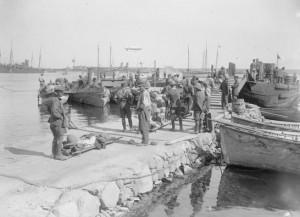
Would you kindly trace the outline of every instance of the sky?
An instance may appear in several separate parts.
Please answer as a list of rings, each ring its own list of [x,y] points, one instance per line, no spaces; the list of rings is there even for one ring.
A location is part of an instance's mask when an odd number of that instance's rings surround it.
[[[279,66],[284,66],[288,69],[300,69],[300,0],[294,0],[0,0],[0,38],[1,62],[8,63],[11,44],[13,48],[14,62],[20,63],[26,59],[30,59],[33,55],[33,66],[37,66],[40,49],[42,54],[41,66],[49,68],[71,67],[73,57],[76,65],[97,66],[97,48],[99,44],[99,54],[100,66],[109,66],[110,58],[110,44],[112,49],[112,60],[113,66],[118,66],[122,62],[127,63],[133,67],[139,66],[150,67],[154,66],[154,60],[159,67],[170,66],[184,68],[188,68],[188,46],[190,55],[189,62],[191,68],[201,68],[203,64],[203,54],[207,46],[207,65],[216,65],[217,53],[218,52],[217,68],[223,66],[228,67],[229,62],[235,63],[237,68],[248,68],[253,58],[258,58],[264,62],[277,62],[277,52],[280,57]],[[124,47],[137,46],[143,47],[141,51],[126,51]]]

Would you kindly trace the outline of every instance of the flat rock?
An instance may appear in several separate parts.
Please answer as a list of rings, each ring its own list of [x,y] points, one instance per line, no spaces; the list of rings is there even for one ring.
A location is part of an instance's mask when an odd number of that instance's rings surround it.
[[[136,178],[135,183],[133,188],[135,195],[136,195],[140,193],[145,193],[151,191],[153,187],[153,182],[152,177],[151,175],[143,178],[137,179]],[[145,166],[140,174],[139,174],[140,176],[152,174],[151,173],[151,172],[148,166]]]
[[[114,182],[109,182],[105,187],[103,191],[102,192],[101,197],[103,201],[106,206],[110,206],[112,207],[116,206],[119,199],[120,190],[116,183]]]

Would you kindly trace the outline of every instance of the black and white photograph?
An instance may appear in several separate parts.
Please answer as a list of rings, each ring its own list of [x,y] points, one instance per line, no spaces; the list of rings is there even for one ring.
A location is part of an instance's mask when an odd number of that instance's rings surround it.
[[[240,217],[300,217],[300,0],[0,0],[0,216],[7,217]]]

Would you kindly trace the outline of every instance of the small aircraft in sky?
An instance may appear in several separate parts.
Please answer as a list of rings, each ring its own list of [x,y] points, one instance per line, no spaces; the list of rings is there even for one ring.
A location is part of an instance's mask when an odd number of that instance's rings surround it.
[[[136,46],[128,46],[130,47],[125,47],[126,52],[127,51],[132,50],[133,51],[137,51],[142,50],[142,47]]]

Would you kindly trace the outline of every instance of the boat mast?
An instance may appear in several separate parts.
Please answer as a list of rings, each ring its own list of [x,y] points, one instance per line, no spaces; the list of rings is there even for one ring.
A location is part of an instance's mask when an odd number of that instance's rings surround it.
[[[189,48],[189,44],[188,46],[188,71],[190,71],[190,59]]]
[[[13,39],[11,43],[10,57],[10,64],[9,62],[10,66],[11,67],[13,63],[13,47],[12,49],[13,43]]]
[[[100,76],[99,71],[99,45],[98,43],[98,47],[97,51],[98,55],[97,60],[97,78],[100,79],[98,78],[103,76]]]
[[[112,59],[111,61],[112,52],[111,43],[110,46],[110,68],[112,68]]]
[[[41,61],[41,47],[40,49],[39,60],[38,69],[40,69]]]
[[[205,68],[207,71],[207,42],[206,40],[206,45],[205,58]]]
[[[31,67],[32,69],[33,61],[33,51],[32,53],[31,60],[30,64],[31,62]]]

